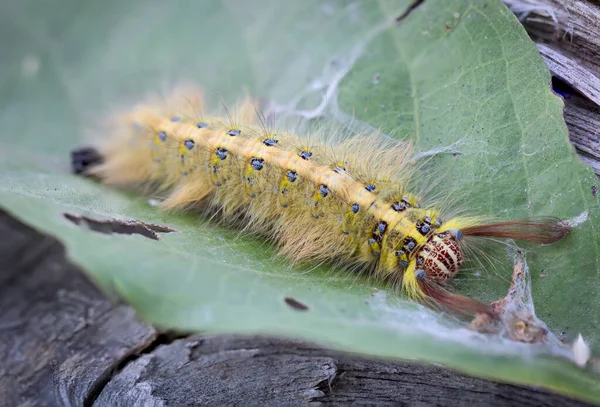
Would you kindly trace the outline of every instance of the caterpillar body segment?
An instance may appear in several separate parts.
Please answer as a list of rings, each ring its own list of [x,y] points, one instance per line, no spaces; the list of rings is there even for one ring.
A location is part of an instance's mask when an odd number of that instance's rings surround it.
[[[161,204],[165,210],[200,206],[235,225],[268,237],[278,244],[282,254],[294,262],[330,261],[369,271],[372,277],[394,283],[413,299],[461,313],[483,312],[493,315],[491,309],[485,305],[449,292],[443,284],[457,274],[463,262],[465,237],[494,237],[552,243],[568,233],[569,227],[555,218],[543,217],[491,223],[480,217],[446,217],[444,208],[426,204],[422,198],[410,191],[412,149],[410,144],[398,143],[379,144],[380,138],[368,135],[336,143],[315,140],[314,135],[302,137],[286,132],[275,132],[267,128],[256,111],[256,103],[248,98],[242,103],[237,121],[217,116],[206,116],[200,112],[204,106],[201,94],[197,93],[188,98],[176,93],[171,100],[188,101],[177,105],[151,103],[137,106],[117,119],[108,134],[103,134],[96,147],[76,150],[72,153],[73,172],[100,179],[105,184],[126,187],[144,185],[154,193],[162,193],[165,197]]]

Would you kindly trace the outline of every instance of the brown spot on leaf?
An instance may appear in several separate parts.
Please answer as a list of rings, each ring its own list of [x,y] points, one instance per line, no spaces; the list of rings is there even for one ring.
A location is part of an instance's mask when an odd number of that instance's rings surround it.
[[[309,307],[305,304],[291,297],[285,297],[284,302],[288,305],[293,309],[299,311],[305,311],[309,310]]]

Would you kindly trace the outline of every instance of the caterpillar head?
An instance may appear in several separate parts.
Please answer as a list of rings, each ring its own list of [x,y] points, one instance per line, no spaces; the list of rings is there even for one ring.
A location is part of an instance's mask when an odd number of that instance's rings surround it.
[[[463,254],[458,242],[462,238],[462,234],[459,230],[451,229],[445,232],[433,234],[427,242],[417,254],[417,278],[422,279],[426,277],[441,282],[445,281],[455,276],[463,260]]]

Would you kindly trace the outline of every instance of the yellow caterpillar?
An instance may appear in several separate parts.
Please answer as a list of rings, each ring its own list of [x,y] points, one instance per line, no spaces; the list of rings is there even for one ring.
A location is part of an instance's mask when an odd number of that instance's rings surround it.
[[[175,93],[167,102],[151,101],[140,104],[114,121],[96,147],[77,149],[72,152],[73,172],[97,178],[106,184],[128,187],[144,186],[154,193],[164,193],[167,197],[161,204],[164,209],[200,208],[236,225],[268,237],[278,244],[282,253],[293,262],[316,261],[335,262],[399,286],[411,298],[461,313],[493,313],[488,306],[450,292],[444,288],[444,282],[456,275],[464,257],[464,236],[487,236],[550,243],[568,234],[569,226],[555,218],[540,217],[504,222],[491,222],[482,217],[447,217],[444,208],[428,205],[408,189],[411,178],[411,146],[400,142],[381,145],[376,137],[353,138],[337,144],[310,142],[313,136],[302,137],[286,132],[273,132],[265,126],[252,99],[243,100],[237,120],[202,115],[203,97],[201,91]]]

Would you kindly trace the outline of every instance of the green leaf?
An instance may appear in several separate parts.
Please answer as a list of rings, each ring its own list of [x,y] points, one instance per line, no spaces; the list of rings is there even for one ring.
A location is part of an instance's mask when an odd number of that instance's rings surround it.
[[[599,351],[600,335],[598,255],[599,204],[590,189],[598,180],[579,160],[569,143],[562,115],[562,101],[550,91],[550,76],[531,41],[511,13],[497,0],[427,0],[409,11],[410,1],[349,2],[308,0],[304,1],[141,2],[63,0],[45,8],[30,0],[10,0],[0,18],[0,45],[4,52],[0,75],[2,97],[0,205],[30,225],[60,238],[71,258],[106,288],[122,294],[148,321],[164,326],[215,332],[260,333],[297,337],[368,355],[433,361],[475,375],[518,383],[539,385],[589,400],[600,401],[600,382],[594,372],[579,369],[567,359],[568,351],[555,346],[537,347],[482,336],[466,330],[463,323],[405,301],[382,287],[324,267],[293,267],[275,256],[276,250],[255,237],[243,235],[192,215],[176,216],[157,212],[147,201],[68,174],[68,150],[83,142],[82,129],[101,119],[104,111],[181,80],[195,80],[229,104],[246,89],[283,107],[315,113],[323,90],[330,90],[324,111],[327,120],[376,127],[400,139],[412,139],[421,152],[450,149],[460,154],[438,154],[429,162],[434,175],[430,181],[441,194],[459,194],[471,211],[508,218],[547,213],[567,219],[587,213],[587,220],[560,243],[543,247],[526,246],[536,311],[558,335],[562,332],[570,342],[580,331]],[[455,285],[460,292],[488,301],[502,297],[507,291],[513,267],[499,244],[491,267],[464,272]],[[152,241],[141,236],[103,235],[74,225],[63,217],[63,212],[98,219],[115,218],[169,225],[180,232],[161,235],[164,240]],[[307,305],[309,310],[296,310],[284,301],[287,296]],[[388,23],[406,13],[396,25]]]

